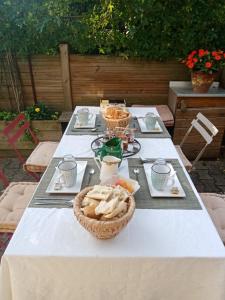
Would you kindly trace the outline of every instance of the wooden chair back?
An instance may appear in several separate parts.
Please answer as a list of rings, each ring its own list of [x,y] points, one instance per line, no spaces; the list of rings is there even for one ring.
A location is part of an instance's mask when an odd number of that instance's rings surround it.
[[[30,127],[30,122],[26,119],[25,115],[21,113],[3,129],[1,133],[5,136],[8,143],[13,149],[15,152],[20,162],[24,164],[26,160],[19,149],[17,148],[17,144],[20,139],[27,133],[30,134],[31,139],[34,144],[38,144],[39,140],[38,139]],[[40,177],[35,174],[30,172],[28,173],[33,177],[38,180],[39,178]]]

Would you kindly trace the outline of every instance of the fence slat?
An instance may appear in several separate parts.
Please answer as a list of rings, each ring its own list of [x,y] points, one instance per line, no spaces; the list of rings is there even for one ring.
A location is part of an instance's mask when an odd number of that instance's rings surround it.
[[[73,109],[72,102],[71,84],[70,77],[70,71],[69,58],[68,45],[66,44],[60,44],[59,48],[60,48],[61,67],[62,73],[62,79],[64,95],[64,109],[69,111]]]

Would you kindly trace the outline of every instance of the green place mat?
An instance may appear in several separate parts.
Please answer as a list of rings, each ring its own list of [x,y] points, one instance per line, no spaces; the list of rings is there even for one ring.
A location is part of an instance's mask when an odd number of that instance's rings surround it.
[[[46,190],[48,186],[55,171],[55,167],[57,166],[59,162],[63,158],[53,158],[51,162],[46,171],[42,177],[38,187],[34,194],[32,199],[29,205],[29,207],[35,207],[37,208],[44,207],[48,208],[53,207],[61,208],[63,207],[67,207],[67,206],[60,203],[61,198],[62,199],[73,199],[75,196],[75,194],[50,194],[46,193]],[[85,188],[87,186],[91,186],[96,184],[99,183],[99,171],[93,158],[76,158],[77,161],[81,160],[83,161],[87,161],[87,164],[82,184],[81,189]],[[47,205],[35,205],[35,202],[41,202],[45,200],[40,200],[36,199],[40,197],[48,199],[57,200],[59,200],[59,204]],[[93,174],[90,178],[89,172],[90,168],[95,168],[95,174]]]
[[[140,172],[138,176],[140,185],[141,186],[139,190],[135,195],[136,204],[136,208],[141,209],[202,209],[188,181],[178,160],[174,159],[168,160],[173,166],[181,183],[186,194],[186,198],[152,198],[150,194],[146,177],[143,166],[139,158],[128,158],[129,173],[131,178],[136,179],[132,169],[139,168]],[[55,167],[57,166],[59,162],[62,158],[53,158],[49,166],[41,179],[40,183],[28,207],[45,208],[58,208],[69,207],[61,202],[60,199],[73,199],[75,196],[75,194],[49,194],[45,192],[55,171]],[[96,165],[93,158],[76,158],[77,161],[82,160],[87,160],[87,165],[83,179],[81,190],[87,186],[92,186],[99,183],[99,170]],[[35,202],[43,202],[46,200],[38,200],[40,197],[59,201],[57,204],[42,205],[35,205]],[[90,177],[89,172],[91,168],[95,168],[95,174]]]
[[[140,188],[135,195],[136,204],[136,208],[143,209],[188,209],[197,210],[202,209],[197,198],[184,172],[178,160],[174,159],[168,160],[173,166],[177,173],[178,178],[185,192],[186,196],[185,198],[152,198],[149,189],[143,165],[140,160],[141,159],[135,158],[129,158],[128,161],[130,178],[135,179],[137,178],[133,172],[133,168],[139,168],[140,172],[138,176],[139,180]]]
[[[136,117],[133,117],[130,126],[130,128],[134,128],[138,131],[135,132],[135,138],[171,138],[171,137],[164,124],[162,120],[158,117],[157,120],[163,131],[164,132],[159,133],[155,132],[156,133],[143,133],[140,128],[139,123]]]
[[[94,135],[103,134],[106,129],[103,118],[98,114],[96,116],[96,121],[95,126],[97,130],[93,132],[90,128],[80,129],[75,129],[74,126],[76,121],[76,117],[74,114],[67,130],[65,134],[68,135]],[[135,116],[131,121],[130,124],[129,128],[134,128],[138,131],[135,132],[135,138],[171,138],[171,137],[164,124],[160,118],[157,120],[163,131],[162,133],[142,133],[137,119]]]
[[[93,135],[102,134],[105,130],[105,125],[100,115],[98,114],[96,115],[96,119],[95,126],[97,129],[97,130],[93,132],[90,128],[79,128],[75,129],[74,127],[76,120],[76,115],[73,114],[71,121],[66,131],[65,135]]]

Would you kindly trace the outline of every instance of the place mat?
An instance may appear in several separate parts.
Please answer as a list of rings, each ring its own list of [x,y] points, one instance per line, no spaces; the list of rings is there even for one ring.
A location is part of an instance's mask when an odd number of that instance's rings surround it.
[[[29,207],[41,208],[49,208],[53,207],[58,208],[68,207],[69,206],[61,202],[59,201],[65,199],[66,200],[74,199],[75,195],[61,194],[52,194],[46,193],[46,190],[48,186],[55,171],[55,167],[57,166],[59,162],[63,158],[53,158],[51,162],[46,171],[42,177],[40,182],[35,192],[29,205]],[[82,184],[81,189],[85,188],[87,186],[91,186],[96,184],[99,183],[99,171],[93,158],[76,158],[77,161],[81,160],[83,161],[87,161],[87,164]],[[56,204],[44,205],[35,205],[35,202],[44,202],[44,200],[40,200],[37,198],[45,198],[47,202],[48,199],[55,200],[57,200],[60,202]],[[89,172],[92,167],[95,171],[96,172],[94,174],[90,176]]]
[[[103,134],[106,129],[104,121],[100,115],[101,114],[97,114],[96,117],[96,122],[95,126],[97,131],[93,131],[89,128],[82,128],[84,129],[79,128],[75,129],[74,126],[76,121],[76,117],[74,114],[67,130],[65,134],[68,135],[94,135]],[[138,130],[135,133],[135,138],[171,138],[171,137],[165,126],[163,122],[160,118],[157,118],[157,120],[163,131],[164,132],[158,133],[145,133],[141,132],[141,131],[138,121],[136,117],[133,117],[130,123],[130,128],[134,128]]]
[[[164,132],[159,133],[155,132],[156,133],[151,133],[149,132],[145,133],[141,132],[141,129],[139,125],[138,119],[135,117],[133,117],[130,126],[130,128],[138,129],[137,130],[135,133],[135,138],[171,138],[171,137],[168,131],[163,122],[160,118],[160,117],[157,118],[157,122],[158,122],[163,131]]]
[[[201,207],[196,196],[195,195],[178,160],[174,159],[167,159],[167,161],[171,163],[176,171],[179,179],[186,194],[186,198],[152,198],[150,194],[146,177],[144,169],[143,164],[140,159],[136,158],[129,158],[128,162],[130,178],[136,179],[135,175],[132,170],[135,168],[139,168],[140,172],[138,176],[139,180],[140,188],[135,195],[136,208],[141,209],[201,209]],[[42,177],[38,187],[35,192],[29,205],[29,207],[42,208],[68,208],[67,204],[63,203],[63,200],[69,200],[73,199],[76,195],[60,194],[49,194],[45,192],[55,171],[55,167],[57,166],[59,162],[62,158],[53,158],[51,162],[46,171]],[[93,158],[76,158],[77,161],[82,160],[87,161],[87,165],[83,179],[81,190],[87,186],[92,186],[99,183],[99,170],[97,167]],[[48,199],[53,200],[58,200],[58,203],[54,203],[47,205],[35,205],[35,202],[45,202],[45,200],[40,200],[37,198],[45,198],[47,202]],[[91,168],[95,169],[95,173],[91,176],[88,174]]]
[[[138,168],[140,172],[138,176],[139,183],[141,188],[135,193],[136,208],[143,209],[185,209],[200,210],[201,208],[200,204],[186,176],[178,160],[176,159],[165,160],[169,162],[173,165],[174,170],[176,170],[178,178],[185,192],[186,196],[185,198],[152,198],[150,193],[146,176],[143,164],[140,159],[136,158],[129,158],[128,161],[130,178],[136,180],[136,177],[133,171],[134,168]]]
[[[100,133],[102,134],[105,130],[105,126],[104,122],[101,117],[100,114],[96,114],[96,117],[95,128],[97,128],[96,131],[92,131],[91,128],[74,128],[74,127],[76,120],[76,115],[73,114],[71,121],[66,131],[65,135],[96,135]]]

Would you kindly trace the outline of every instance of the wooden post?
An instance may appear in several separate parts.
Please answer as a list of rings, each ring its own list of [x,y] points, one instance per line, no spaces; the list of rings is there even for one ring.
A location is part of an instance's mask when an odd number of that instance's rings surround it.
[[[28,55],[28,64],[30,76],[31,84],[32,89],[33,97],[34,104],[37,104],[37,99],[36,90],[34,78],[33,72],[33,68],[32,64],[31,55]]]
[[[225,88],[225,69],[224,67],[221,73],[220,84],[220,85],[224,90]]]
[[[69,56],[68,45],[66,44],[61,44],[59,45],[60,51],[61,69],[62,75],[62,79],[64,95],[64,107],[65,111],[69,111],[73,110],[72,94],[71,89],[70,67],[69,60]]]

